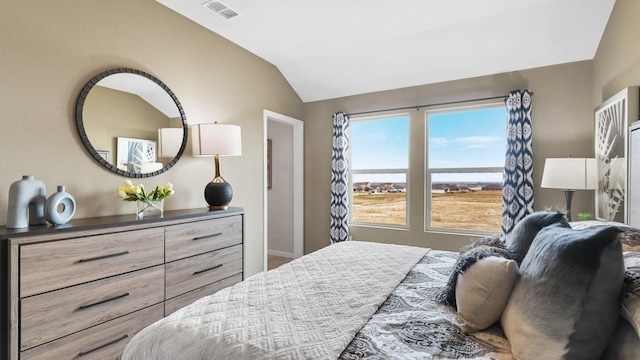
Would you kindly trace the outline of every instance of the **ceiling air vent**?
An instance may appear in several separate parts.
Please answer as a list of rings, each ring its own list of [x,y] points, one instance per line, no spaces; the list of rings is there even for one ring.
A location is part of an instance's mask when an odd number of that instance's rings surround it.
[[[238,16],[238,13],[233,10],[229,9],[228,6],[221,2],[216,0],[215,0],[204,3],[203,6],[204,6],[222,17],[227,20],[232,18]]]

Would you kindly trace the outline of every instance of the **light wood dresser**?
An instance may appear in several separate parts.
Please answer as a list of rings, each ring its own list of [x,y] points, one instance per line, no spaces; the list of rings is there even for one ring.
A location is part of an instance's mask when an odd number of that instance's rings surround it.
[[[33,226],[23,231],[0,228],[2,272],[2,318],[4,359],[116,359],[132,336],[147,325],[202,297],[243,280],[243,209],[232,208],[224,211],[187,210],[165,211],[164,216],[137,220],[134,215],[79,219],[61,226]]]

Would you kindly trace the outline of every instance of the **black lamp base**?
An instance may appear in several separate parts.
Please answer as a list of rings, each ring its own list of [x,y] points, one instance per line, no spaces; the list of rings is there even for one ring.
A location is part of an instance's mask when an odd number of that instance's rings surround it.
[[[227,210],[233,196],[233,191],[231,185],[223,180],[220,182],[215,180],[219,179],[217,178],[213,181],[208,183],[205,188],[204,193],[205,199],[209,205],[209,210]]]
[[[574,191],[575,190],[565,189],[561,191],[563,191],[565,196],[567,211],[566,216],[569,222],[573,221],[572,220],[571,215],[571,204]]]

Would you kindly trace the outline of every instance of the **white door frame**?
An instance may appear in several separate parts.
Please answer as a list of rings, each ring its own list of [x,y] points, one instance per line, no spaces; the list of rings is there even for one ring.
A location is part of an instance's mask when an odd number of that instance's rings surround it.
[[[270,120],[293,126],[293,197],[294,201],[293,206],[293,249],[294,259],[303,255],[304,247],[304,123],[300,120],[268,110],[263,110],[263,149],[264,157],[263,162],[264,190],[263,211],[264,215],[263,224],[264,262],[264,270],[267,271],[268,261],[268,201],[267,178],[267,125]]]

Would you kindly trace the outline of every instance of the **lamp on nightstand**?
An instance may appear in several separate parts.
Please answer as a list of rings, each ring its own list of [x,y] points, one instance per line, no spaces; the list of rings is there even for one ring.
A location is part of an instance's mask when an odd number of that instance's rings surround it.
[[[241,128],[236,125],[222,124],[214,123],[196,124],[192,128],[193,155],[197,157],[204,156],[212,156],[215,160],[215,177],[206,186],[204,192],[205,199],[209,205],[209,210],[227,210],[233,195],[233,191],[231,185],[223,179],[220,173],[220,156],[238,156],[242,154],[241,147]]]
[[[565,195],[567,211],[567,218],[571,222],[571,203],[574,190],[593,190],[597,189],[596,162],[594,158],[550,158],[546,159],[542,178],[541,187],[546,188],[562,189]]]

